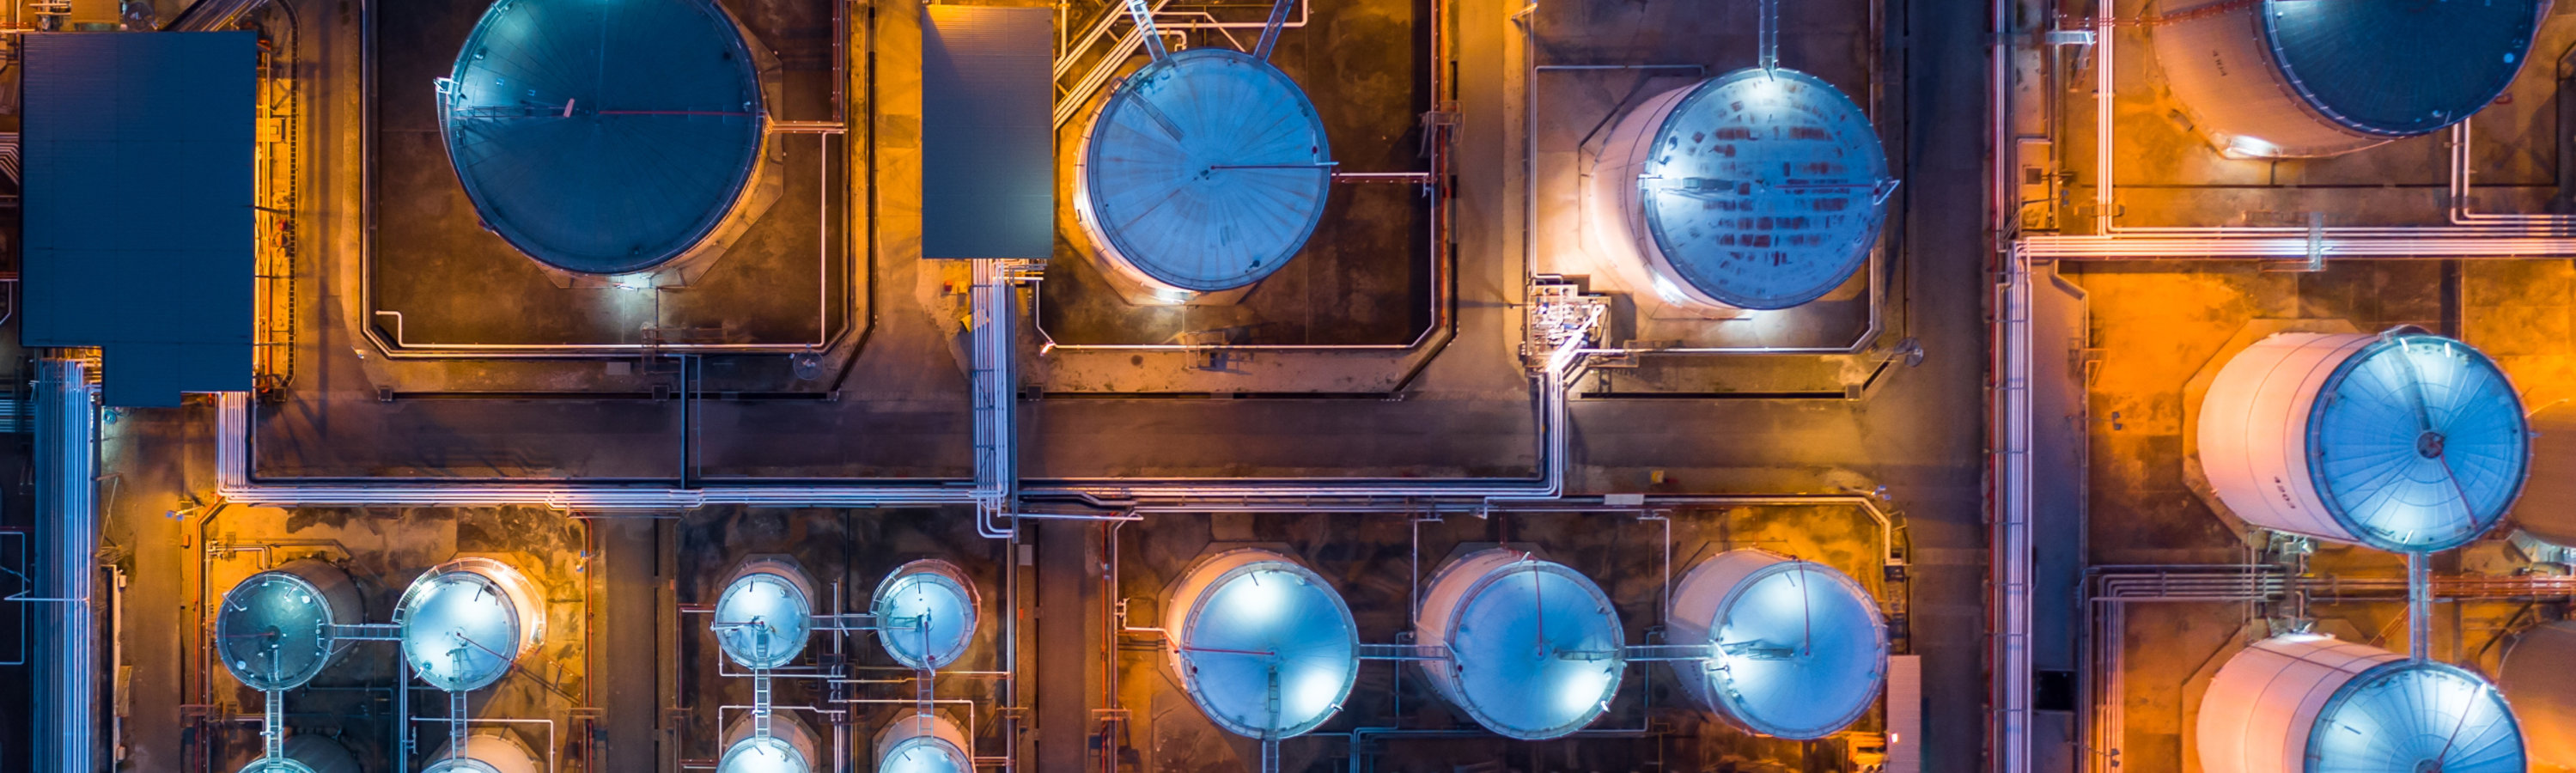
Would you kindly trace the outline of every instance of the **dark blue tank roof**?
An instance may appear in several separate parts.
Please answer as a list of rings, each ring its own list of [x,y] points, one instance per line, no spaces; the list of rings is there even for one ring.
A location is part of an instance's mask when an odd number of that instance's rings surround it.
[[[2501,94],[2523,64],[2536,31],[2540,0],[2263,0],[2262,26],[2286,79],[2305,101],[2334,122],[2363,133],[2400,136],[2426,133],[2462,120]]]
[[[707,0],[500,0],[487,11],[460,51],[452,77],[441,86],[441,128],[454,168],[484,223],[520,250],[544,263],[575,272],[610,274],[645,270],[679,255],[699,243],[728,213],[751,176],[764,130],[761,92],[748,47],[730,17]]]

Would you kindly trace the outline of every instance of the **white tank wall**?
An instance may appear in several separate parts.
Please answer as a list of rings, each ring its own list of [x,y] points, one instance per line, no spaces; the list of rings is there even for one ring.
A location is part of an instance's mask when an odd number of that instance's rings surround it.
[[[2307,742],[2319,712],[2338,690],[2368,668],[2404,658],[2376,648],[2321,636],[2293,635],[2264,640],[2233,655],[2213,678],[2203,694],[2197,719],[2197,747],[2203,773],[2304,773]]]
[[[2163,15],[2187,14],[2196,7],[2226,4],[2231,8],[2156,26],[2151,35],[2158,60],[2173,91],[2202,134],[2224,152],[2242,156],[2287,157],[2330,156],[2379,145],[2389,139],[2340,128],[2311,107],[2284,82],[2265,41],[2258,14],[2267,4],[2237,0],[2202,0],[2190,7],[2161,8]]]
[[[2256,526],[2344,543],[2361,543],[2361,539],[2337,521],[2329,511],[2309,473],[2308,420],[2312,405],[2338,366],[2379,339],[2367,334],[2325,334],[2292,332],[2266,337],[2231,358],[2211,380],[2199,412],[2196,447],[2203,470],[2214,491],[2236,516]]]
[[[2551,403],[2531,413],[2529,420],[2533,436],[2531,442],[2531,472],[2511,513],[2514,522],[2535,537],[2562,546],[2576,546],[2576,403]]]
[[[1522,552],[1499,549],[1491,549],[1464,556],[1439,570],[1423,594],[1415,624],[1415,643],[1422,646],[1448,647],[1455,632],[1452,627],[1455,612],[1478,582],[1492,572],[1520,561],[1523,556]],[[1454,670],[1439,663],[1427,663],[1423,669],[1435,691],[1444,699],[1455,705],[1463,705],[1466,701]]]
[[[2576,667],[2576,622],[2562,621],[2529,629],[2515,636],[2500,665],[2497,682],[2524,730],[2525,749],[2535,770],[2576,770]]]
[[[1729,307],[1679,279],[1646,224],[1643,200],[1638,191],[1638,178],[1653,152],[1656,134],[1676,107],[1701,85],[1697,81],[1656,95],[1631,108],[1614,124],[1593,167],[1584,202],[1585,227],[1591,231],[1591,241],[1624,284],[1641,291],[1649,289],[1669,302]]]
[[[439,752],[425,762],[422,773],[487,773],[472,764],[479,763],[491,773],[543,773],[546,769],[535,753],[514,736],[494,731],[478,731],[468,736],[461,754],[462,760],[450,760],[449,744],[442,744]],[[424,724],[422,733],[445,729]]]

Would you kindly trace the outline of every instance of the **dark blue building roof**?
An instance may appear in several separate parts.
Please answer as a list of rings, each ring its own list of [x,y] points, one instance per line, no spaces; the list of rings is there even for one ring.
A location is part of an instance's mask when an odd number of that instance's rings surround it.
[[[2261,19],[2274,57],[2289,83],[2307,103],[2338,124],[2367,134],[2408,135],[2429,132],[2467,117],[2502,93],[2525,60],[2537,26],[2540,0],[2264,0]]]
[[[500,0],[487,11],[460,51],[453,74],[441,87],[441,128],[454,168],[485,225],[531,257],[567,271],[607,274],[645,270],[678,256],[705,238],[733,208],[755,168],[764,130],[763,98],[749,48],[732,20],[709,0]]]

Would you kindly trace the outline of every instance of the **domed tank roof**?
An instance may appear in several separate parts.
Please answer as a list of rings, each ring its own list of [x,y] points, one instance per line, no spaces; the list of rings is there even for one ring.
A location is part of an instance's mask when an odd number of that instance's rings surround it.
[[[337,594],[326,590],[324,584],[347,586],[346,576],[333,570],[314,576],[281,568],[250,576],[225,593],[216,621],[217,645],[226,668],[245,685],[262,690],[289,689],[303,684],[322,671],[343,646],[332,634],[331,625],[360,623],[354,589]],[[317,562],[296,562],[321,567]]]
[[[752,736],[741,739],[730,746],[720,759],[717,767],[718,773],[808,773],[811,769],[808,760],[786,740],[771,736]]]
[[[468,691],[490,685],[505,676],[541,621],[528,619],[536,613],[532,592],[513,586],[523,582],[512,569],[487,560],[466,559],[433,570],[405,590],[397,609],[403,655],[421,680],[443,691]]]
[[[2412,0],[2262,0],[2261,27],[2286,84],[2326,118],[2360,133],[2403,136],[2426,133],[2465,119],[2501,94],[2519,71],[2532,44],[2543,0],[2482,0],[2478,2],[2416,2]]]
[[[2443,337],[2420,333],[2385,335],[2343,362],[2328,380],[2308,415],[2309,471],[2330,513],[2369,545],[2394,550],[2440,550],[2461,545],[2490,529],[2515,500],[2528,470],[2530,441],[2519,396],[2497,366],[2474,347]]]
[[[717,599],[711,624],[721,649],[732,661],[752,669],[774,669],[793,661],[807,645],[812,623],[812,607],[804,580],[786,574],[794,570],[783,565],[752,565],[737,573]]]
[[[1866,263],[1886,217],[1885,195],[1894,189],[1880,140],[1867,115],[1842,92],[1814,75],[1787,69],[1745,69],[1714,77],[1686,90],[1657,122],[1624,133],[1649,142],[1635,176],[1638,214],[1651,241],[1645,250],[1658,273],[1681,284],[1671,287],[1699,300],[1745,309],[1782,309],[1814,301],[1841,285]],[[1650,121],[1658,109],[1643,105],[1633,114]]]
[[[2477,675],[2447,664],[2401,660],[2377,665],[2344,685],[2320,708],[2308,741],[2309,770],[2321,773],[2520,773],[2526,769],[2521,736],[2513,715],[2496,689]]]
[[[1185,688],[1200,708],[1218,725],[1239,735],[1290,737],[1306,733],[1333,716],[1351,689],[1358,673],[1356,622],[1340,594],[1311,570],[1266,551],[1246,550],[1242,559],[1210,562],[1218,573],[1173,603],[1182,605],[1180,625],[1171,628]]]
[[[450,78],[441,83],[440,128],[456,174],[486,227],[536,260],[573,272],[613,274],[645,270],[681,255],[711,233],[739,200],[758,160],[764,129],[763,98],[750,51],[733,21],[711,0],[501,0],[492,5],[464,43]]]
[[[534,752],[515,737],[491,732],[478,732],[468,736],[462,749],[455,749],[452,744],[444,746],[427,761],[421,773],[539,773],[542,769]]]
[[[876,589],[872,608],[880,623],[879,642],[896,661],[913,668],[942,668],[956,661],[972,643],[978,614],[978,599],[961,570],[944,561],[925,559],[907,563],[888,575]]]
[[[324,736],[307,734],[291,734],[282,743],[279,758],[255,758],[240,769],[240,773],[359,773],[361,769],[355,759],[344,746]]]
[[[1798,739],[1820,738],[1841,730],[1869,709],[1883,681],[1888,648],[1884,622],[1875,601],[1853,579],[1825,565],[1748,550],[1728,552],[1694,567],[1675,591],[1674,642],[1714,644],[1715,655],[1706,662],[1674,664],[1691,692],[1739,724],[1766,735]]]
[[[1248,285],[1274,272],[1301,249],[1322,215],[1331,183],[1330,149],[1319,115],[1301,88],[1274,66],[1230,49],[1200,48],[1175,53],[1130,75],[1108,98],[1088,132],[1074,187],[1078,218],[1109,260],[1150,282],[1189,291],[1217,291]]]
[[[1595,583],[1561,564],[1527,557],[1519,552],[1496,549],[1460,558],[1435,576],[1418,624],[1417,641],[1448,646],[1451,660],[1432,664],[1435,688],[1488,729],[1516,739],[1547,739],[1567,735],[1598,719],[1621,683],[1625,664],[1624,633],[1614,607]]]
[[[973,768],[965,759],[962,751],[946,740],[931,736],[919,736],[897,743],[884,757],[877,768],[880,773],[972,773]]]

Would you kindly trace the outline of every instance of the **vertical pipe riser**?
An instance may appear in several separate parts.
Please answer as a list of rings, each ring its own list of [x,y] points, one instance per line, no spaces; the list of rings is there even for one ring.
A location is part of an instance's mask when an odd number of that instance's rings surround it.
[[[96,770],[97,715],[94,617],[87,602],[92,590],[92,557],[96,548],[98,516],[95,499],[95,410],[84,361],[45,358],[37,362],[36,448],[38,527],[49,530],[39,557],[46,571],[41,597],[66,601],[44,601],[46,627],[42,652],[49,663],[37,669],[38,697],[46,706],[38,712],[37,770],[83,772]]]

